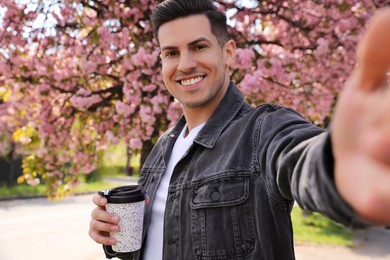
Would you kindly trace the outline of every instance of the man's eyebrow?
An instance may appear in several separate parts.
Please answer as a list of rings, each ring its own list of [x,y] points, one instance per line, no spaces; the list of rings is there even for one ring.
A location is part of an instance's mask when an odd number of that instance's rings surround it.
[[[209,44],[213,43],[208,39],[205,37],[200,37],[194,40],[189,43],[188,42],[188,46],[192,46],[198,44],[200,42],[207,42]],[[162,46],[161,48],[161,52],[162,52],[166,50],[175,50],[178,48],[174,46],[169,46],[169,45],[167,46]]]
[[[211,41],[205,37],[201,37],[199,38],[198,38],[188,44],[188,46],[190,46],[198,44],[199,42],[203,42],[204,41],[210,44],[211,44]]]
[[[165,46],[161,47],[161,52],[162,52],[166,50],[176,50],[177,48],[173,46]]]

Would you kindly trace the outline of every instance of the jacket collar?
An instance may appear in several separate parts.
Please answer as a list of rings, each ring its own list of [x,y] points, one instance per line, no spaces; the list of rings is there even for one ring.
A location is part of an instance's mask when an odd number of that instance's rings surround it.
[[[244,97],[240,91],[234,83],[230,81],[230,84],[224,97],[221,102],[198,134],[194,141],[195,142],[207,148],[213,148],[218,138],[222,132],[233,119],[239,111],[244,103]],[[176,125],[168,135],[171,137],[177,138],[186,123],[185,117],[182,116]]]

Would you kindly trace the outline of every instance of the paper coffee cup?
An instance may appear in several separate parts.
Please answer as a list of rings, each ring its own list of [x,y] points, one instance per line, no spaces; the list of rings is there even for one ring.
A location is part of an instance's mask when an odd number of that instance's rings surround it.
[[[124,253],[125,252],[133,252],[141,249],[142,238],[145,198],[145,193],[141,187],[136,185],[130,185],[128,186],[123,186],[107,190],[103,192],[100,191],[99,194],[107,198],[108,202],[106,206],[106,211],[114,214],[119,217],[119,232],[111,233],[110,236],[116,239],[117,243],[111,247],[116,252]]]

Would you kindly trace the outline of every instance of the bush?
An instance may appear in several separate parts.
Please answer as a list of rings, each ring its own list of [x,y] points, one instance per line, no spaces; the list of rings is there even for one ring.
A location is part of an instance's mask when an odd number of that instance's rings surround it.
[[[88,183],[94,182],[101,181],[103,180],[105,176],[127,176],[125,166],[101,166],[92,172],[86,175],[85,180]]]

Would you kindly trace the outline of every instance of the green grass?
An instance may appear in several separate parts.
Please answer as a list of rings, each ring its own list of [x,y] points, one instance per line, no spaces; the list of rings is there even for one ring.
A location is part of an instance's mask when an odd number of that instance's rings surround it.
[[[20,184],[9,188],[4,186],[0,188],[0,198],[14,197],[23,196],[31,196],[40,195],[45,193],[46,187],[43,185],[32,186],[25,184]]]
[[[296,243],[305,243],[307,242],[321,244],[334,245],[352,247],[353,245],[353,240],[354,232],[332,221],[318,213],[313,213],[308,216],[304,216],[301,209],[299,207],[295,206],[292,213],[292,219],[294,231],[294,239]]]
[[[46,196],[46,187],[43,183],[36,186],[32,186],[25,184],[19,184],[12,187],[0,187],[0,198],[15,198],[19,197],[40,196]],[[71,194],[80,193],[96,192],[99,190],[103,190],[120,185],[121,184],[110,183],[103,181],[95,181],[93,182],[81,182],[76,188],[72,189]]]

